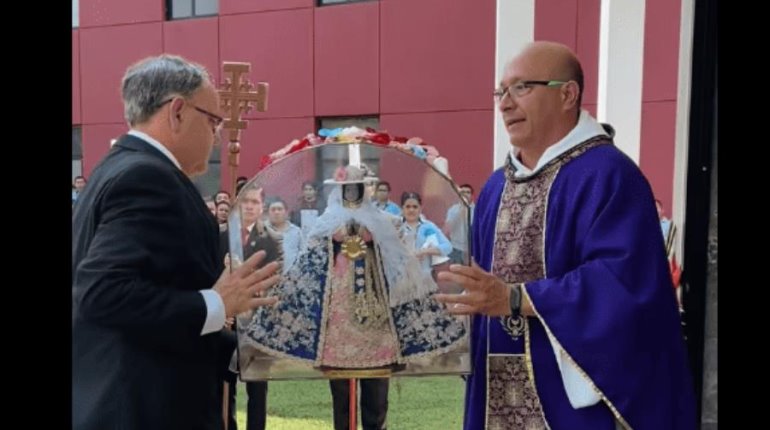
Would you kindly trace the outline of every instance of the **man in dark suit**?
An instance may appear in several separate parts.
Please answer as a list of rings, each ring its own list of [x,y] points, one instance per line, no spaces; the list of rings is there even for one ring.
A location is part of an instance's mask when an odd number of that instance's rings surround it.
[[[73,428],[80,430],[126,429],[147,430],[222,429],[221,377],[236,345],[221,332],[226,318],[275,301],[258,295],[277,282],[275,262],[255,270],[265,253],[257,253],[232,273],[224,271],[217,244],[218,228],[189,177],[205,172],[210,151],[218,137],[220,117],[219,98],[204,68],[177,57],[165,55],[144,60],[129,68],[121,83],[125,114],[132,131],[117,141],[105,158],[93,170],[89,185],[79,197],[73,213],[73,339],[72,364]]]
[[[260,264],[265,264],[279,260],[281,256],[280,244],[268,234],[261,219],[263,211],[263,194],[261,188],[248,188],[239,193],[238,205],[235,209],[240,210],[242,226],[241,234],[244,259],[248,259],[257,252],[264,251],[265,257]],[[267,381],[245,382],[248,397],[247,406],[247,430],[265,430],[266,424]],[[230,382],[229,407],[228,430],[237,430],[237,425],[235,418],[235,389],[236,379],[232,378],[227,381]],[[220,232],[220,245],[223,256],[229,251],[228,231]]]

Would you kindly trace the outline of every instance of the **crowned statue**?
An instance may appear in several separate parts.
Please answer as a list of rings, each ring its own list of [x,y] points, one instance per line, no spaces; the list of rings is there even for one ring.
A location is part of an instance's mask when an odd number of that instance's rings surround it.
[[[374,180],[359,166],[348,165],[333,179],[325,181],[325,185],[334,187],[329,194],[326,209],[313,226],[297,259],[271,293],[280,297],[276,307],[260,308],[252,315],[245,331],[247,343],[268,354],[307,361],[316,367],[354,369],[400,365],[412,359],[446,352],[468,335],[463,319],[449,315],[431,295],[439,289],[432,277],[421,270],[419,262],[401,241],[398,231],[387,214],[375,208],[366,192],[365,182]]]

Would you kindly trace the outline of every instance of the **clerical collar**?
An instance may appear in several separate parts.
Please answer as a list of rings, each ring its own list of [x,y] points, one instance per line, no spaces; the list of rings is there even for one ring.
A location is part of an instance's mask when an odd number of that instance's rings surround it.
[[[515,178],[524,178],[533,175],[551,161],[572,148],[594,137],[603,135],[610,137],[602,125],[598,122],[585,110],[581,110],[580,116],[577,124],[564,138],[547,148],[538,161],[534,169],[527,168],[518,158],[520,150],[516,147],[512,148],[508,158],[515,169]]]
[[[161,143],[147,134],[136,130],[131,129],[127,134],[132,135],[144,141],[161,152],[164,155],[179,169],[181,170],[181,166],[177,160],[169,150]]]

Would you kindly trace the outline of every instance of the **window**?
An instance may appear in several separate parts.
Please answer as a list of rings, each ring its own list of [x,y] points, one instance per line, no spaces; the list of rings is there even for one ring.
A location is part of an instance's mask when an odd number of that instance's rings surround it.
[[[83,174],[82,163],[82,153],[81,130],[80,126],[76,126],[72,128],[72,173],[71,178],[74,183],[74,178]]]
[[[379,118],[376,116],[363,116],[359,117],[338,117],[318,118],[319,129],[325,128],[330,129],[341,128],[355,126],[362,129],[371,128],[377,130],[379,129]],[[339,159],[347,157],[347,148],[343,147],[339,147],[334,151],[330,150],[331,148],[319,152],[319,157],[316,171],[321,173],[319,179],[332,178]],[[379,160],[374,150],[368,146],[363,146],[361,153],[361,162],[365,164],[376,173],[379,171]]]
[[[321,6],[328,5],[332,5],[346,3],[352,3],[364,1],[370,1],[368,0],[318,0],[318,5]]]
[[[167,19],[171,20],[208,16],[214,16],[218,14],[218,6],[219,0],[167,0]]]
[[[79,26],[79,0],[72,0],[72,28],[78,28]]]
[[[222,188],[221,183],[221,146],[215,146],[212,151],[209,161],[207,172],[203,175],[193,178],[192,181],[203,197],[212,196]],[[229,184],[225,187],[229,192]]]

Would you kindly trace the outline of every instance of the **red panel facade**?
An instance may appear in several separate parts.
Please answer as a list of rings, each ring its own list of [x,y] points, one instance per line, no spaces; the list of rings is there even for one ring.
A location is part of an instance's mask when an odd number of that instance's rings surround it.
[[[219,5],[220,11],[220,15],[236,14],[240,13],[257,12],[276,10],[304,8],[313,8],[317,0],[220,0]]]
[[[84,175],[88,177],[95,166],[106,154],[110,147],[110,140],[117,138],[128,131],[128,129],[125,123],[115,123],[113,124],[83,125],[82,130],[83,168]]]
[[[248,127],[242,134],[240,161],[238,175],[251,178],[257,173],[260,159],[262,155],[268,154],[281,148],[293,140],[315,131],[315,121],[313,117],[303,118],[267,119],[250,121]],[[223,183],[229,184],[230,179],[229,166],[227,166],[227,143],[224,141],[222,156],[222,175]]]
[[[679,40],[681,13],[681,2],[677,0],[647,0],[645,10],[645,27],[642,98],[642,116],[640,150],[640,165],[650,181],[656,196],[662,203],[667,214],[672,214],[673,183],[676,128],[676,102],[678,95]]]
[[[588,104],[597,104],[599,61],[599,45],[600,11],[601,0],[578,0],[577,23],[577,32],[576,53],[581,63],[584,74],[584,86],[583,103]]]
[[[381,115],[380,126],[395,135],[410,137],[420,137],[428,144],[435,146],[443,156],[449,160],[449,170],[452,177],[457,183],[471,183],[478,192],[492,171],[493,131],[493,110],[488,110],[457,112],[443,112],[412,114],[395,114]]]
[[[643,101],[652,101],[675,100],[677,96],[677,89],[679,54],[679,40],[681,13],[681,2],[677,0],[647,0],[645,12],[646,17],[645,24],[643,78]]]
[[[218,57],[219,25],[219,18],[214,17],[197,19],[168,21],[163,24],[163,47],[164,52],[181,56],[205,66],[214,77],[216,82],[220,80],[221,65]]]
[[[574,51],[576,47],[578,28],[577,18],[578,14],[578,0],[563,0],[559,1],[543,0],[535,0],[535,17],[534,40],[545,40],[557,42],[567,45]]]
[[[314,37],[315,101],[315,112],[316,116],[356,115],[378,113],[379,106],[379,2],[366,2],[336,7],[319,7],[315,12]]]
[[[80,82],[81,77],[80,70],[79,30],[73,30],[72,33],[72,124],[81,124],[81,97],[80,93],[81,89]]]
[[[164,20],[165,0],[79,0],[79,23],[81,27],[105,26],[119,24],[127,24],[147,22],[158,22]]]
[[[450,160],[451,173],[458,182],[468,182],[479,188],[492,170],[493,105],[490,94],[494,84],[496,0],[382,0],[318,7],[315,0],[220,0],[220,16],[169,21],[165,21],[165,0],[80,0],[80,28],[72,31],[72,123],[83,124],[84,167],[87,174],[107,149],[110,139],[125,131],[119,81],[128,66],[144,57],[165,52],[178,54],[205,65],[221,83],[221,61],[243,61],[252,62],[251,80],[270,82],[270,95],[267,113],[247,115],[256,119],[244,133],[241,175],[253,176],[260,157],[313,130],[317,116],[380,115],[380,126],[399,136],[420,136],[437,145]],[[672,176],[680,11],[681,1],[648,0],[646,14],[641,163],[658,195],[670,211]],[[600,0],[567,0],[559,2],[536,0],[535,39],[560,41],[574,49],[583,63],[585,77],[584,108],[595,115],[597,99]],[[227,177],[227,156],[222,157],[223,177]]]
[[[80,48],[82,115],[82,122],[86,124],[123,122],[123,110],[120,94],[120,83],[127,67],[145,57],[162,53],[161,28],[161,23],[124,26],[104,27],[80,30]]]
[[[674,157],[674,144],[676,121],[676,102],[671,100],[666,102],[643,102],[642,108],[640,166],[649,181],[656,196],[662,202],[667,213],[671,215],[673,187]]]
[[[243,61],[252,63],[251,74],[252,80],[269,82],[270,86],[269,92],[268,111],[264,113],[249,113],[246,118],[313,117],[313,9],[297,9],[293,10],[225,16],[220,18],[220,61]]]
[[[380,44],[381,48],[380,65],[380,112],[385,113],[448,111],[474,109],[488,109],[492,107],[491,94],[494,86],[495,14],[495,0],[421,0],[399,1],[380,1]]]

